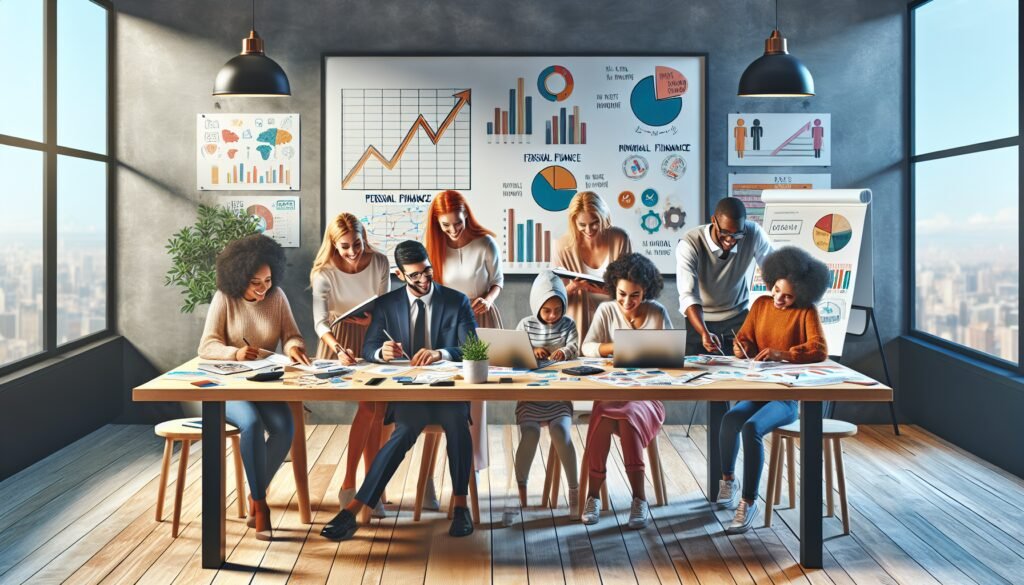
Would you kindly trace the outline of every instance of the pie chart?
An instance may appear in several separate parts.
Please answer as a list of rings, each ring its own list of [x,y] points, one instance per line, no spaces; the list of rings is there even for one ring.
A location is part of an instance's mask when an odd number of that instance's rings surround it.
[[[577,191],[577,183],[573,174],[563,166],[553,165],[545,168],[536,174],[531,186],[532,197],[539,206],[548,211],[563,211],[567,209],[571,200]]]
[[[813,231],[813,239],[816,246],[824,252],[836,252],[843,249],[851,240],[853,234],[851,225],[848,219],[839,214],[828,214],[819,219],[815,224]]]
[[[630,96],[630,106],[637,119],[649,126],[664,126],[672,123],[681,112],[682,104],[682,98],[677,96],[660,99],[657,94],[654,76],[647,76],[635,85]]]

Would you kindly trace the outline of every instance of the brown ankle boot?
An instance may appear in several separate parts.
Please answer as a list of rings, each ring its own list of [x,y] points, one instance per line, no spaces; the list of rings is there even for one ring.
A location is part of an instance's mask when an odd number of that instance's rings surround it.
[[[256,524],[256,506],[253,499],[250,494],[248,497],[248,507],[247,526],[250,528],[255,528]]]
[[[265,500],[253,500],[255,515],[255,525],[254,527],[256,538],[262,541],[269,541],[273,538],[270,515],[270,510]]]

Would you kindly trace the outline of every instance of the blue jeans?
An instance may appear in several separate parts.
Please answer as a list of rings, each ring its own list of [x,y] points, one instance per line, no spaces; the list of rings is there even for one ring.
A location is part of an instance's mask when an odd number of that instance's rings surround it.
[[[289,452],[294,432],[294,425],[291,410],[286,402],[266,402],[230,401],[226,404],[226,420],[240,429],[240,450],[251,495],[254,500],[264,500],[269,483]]]
[[[763,444],[763,437],[778,427],[794,422],[798,415],[797,401],[778,401],[764,402],[740,401],[724,415],[720,432],[721,467],[724,474],[733,474],[739,449],[738,436],[742,434],[744,454],[744,464],[742,490],[742,498],[752,501],[756,499],[764,461]]]

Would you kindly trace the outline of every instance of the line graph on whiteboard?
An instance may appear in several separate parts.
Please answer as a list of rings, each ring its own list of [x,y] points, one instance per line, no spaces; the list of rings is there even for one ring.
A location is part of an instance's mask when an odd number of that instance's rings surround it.
[[[359,218],[365,227],[368,239],[378,250],[386,255],[389,262],[393,261],[395,246],[405,240],[421,240],[424,232],[423,225],[428,205],[411,205],[400,207],[374,205],[369,212]]]
[[[471,89],[442,88],[431,89],[341,89],[341,150],[342,190],[419,190],[470,189],[471,147]]]

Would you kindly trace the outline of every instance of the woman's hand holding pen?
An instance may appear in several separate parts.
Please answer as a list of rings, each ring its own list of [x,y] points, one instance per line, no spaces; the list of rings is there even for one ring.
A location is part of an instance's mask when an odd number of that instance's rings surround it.
[[[254,346],[243,336],[242,340],[246,345],[237,350],[235,356],[237,361],[249,361],[258,359],[259,355],[259,348]]]
[[[341,364],[347,366],[356,363],[357,359],[353,351],[343,347],[340,343],[336,343],[333,347],[334,352],[337,354],[337,358]]]
[[[238,361],[250,361],[258,359],[259,355],[259,349],[250,345],[248,345],[238,348],[235,354],[235,359]]]

